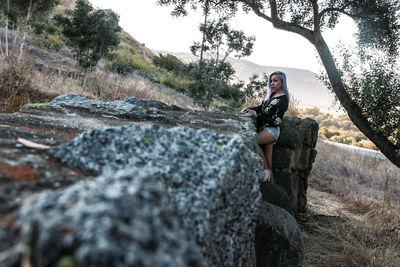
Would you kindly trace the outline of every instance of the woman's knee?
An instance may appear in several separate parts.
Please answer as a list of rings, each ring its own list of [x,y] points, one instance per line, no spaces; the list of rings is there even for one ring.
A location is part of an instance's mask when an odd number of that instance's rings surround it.
[[[266,130],[259,132],[257,138],[257,142],[259,145],[263,145],[268,144],[275,142],[275,139],[273,135]]]

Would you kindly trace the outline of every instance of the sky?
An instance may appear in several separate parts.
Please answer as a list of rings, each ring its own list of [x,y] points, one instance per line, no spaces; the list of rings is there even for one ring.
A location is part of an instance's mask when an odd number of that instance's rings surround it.
[[[172,7],[155,5],[156,0],[90,0],[94,8],[111,9],[120,16],[120,26],[138,41],[151,49],[178,53],[181,52],[190,53],[189,47],[196,41],[202,40],[198,25],[204,20],[200,11],[191,11],[187,17],[180,17],[176,18],[171,16]],[[248,35],[256,36],[252,56],[243,58],[259,65],[308,69],[318,74],[322,68],[318,60],[318,56],[314,47],[304,38],[293,33],[275,29],[265,20],[252,14],[240,14],[231,21],[232,28],[243,31]],[[343,18],[334,30],[326,30],[323,35],[331,49],[340,41],[347,43],[354,43],[355,24],[349,19]]]

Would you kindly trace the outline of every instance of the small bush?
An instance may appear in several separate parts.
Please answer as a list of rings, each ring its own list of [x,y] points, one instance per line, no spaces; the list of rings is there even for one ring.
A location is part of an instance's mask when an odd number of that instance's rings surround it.
[[[46,36],[35,36],[34,39],[35,43],[40,47],[43,47],[59,51],[63,46],[64,48],[65,44],[60,37],[61,36],[50,34]]]
[[[158,67],[163,68],[169,71],[171,71],[177,73],[181,73],[185,71],[186,67],[186,65],[176,57],[172,55],[169,54],[165,55],[159,54],[159,56],[155,56],[153,59],[153,64]]]
[[[133,66],[129,60],[125,58],[117,58],[110,62],[106,65],[106,69],[111,72],[116,73],[123,75],[125,75],[133,72],[134,71],[134,67]]]
[[[159,78],[159,82],[177,91],[182,93],[186,93],[188,84],[189,84],[189,80],[178,76],[173,74],[172,72],[164,72]]]
[[[8,60],[11,61],[0,71],[0,112],[7,113],[18,111],[22,106],[30,102],[45,102],[55,97],[57,95],[47,94],[36,90],[32,85],[32,79],[33,75],[32,70],[27,62],[16,63],[14,59],[10,57]]]

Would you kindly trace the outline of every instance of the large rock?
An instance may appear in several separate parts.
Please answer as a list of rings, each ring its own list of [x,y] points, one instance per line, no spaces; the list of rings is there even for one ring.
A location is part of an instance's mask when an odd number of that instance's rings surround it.
[[[257,266],[261,266],[265,267],[269,266],[278,267],[289,267],[303,266],[304,260],[304,245],[301,236],[300,229],[295,220],[288,212],[283,209],[269,203],[263,202],[260,208],[260,215],[256,230],[256,239],[255,244],[256,250]]]
[[[319,127],[316,121],[308,118],[304,119],[293,117],[285,117],[281,126],[281,134],[274,148],[272,162],[275,180],[276,184],[282,186],[286,191],[290,199],[288,211],[301,212],[305,212],[307,207],[307,195],[308,177],[312,168],[312,164],[314,161],[317,153],[315,149],[318,136],[318,131]]]
[[[86,181],[78,183],[66,189],[54,193],[45,192],[26,201],[20,211],[18,222],[21,226],[21,243],[30,246],[29,259],[33,266],[49,267],[62,265],[69,261],[70,266],[182,266],[204,266],[205,263],[193,238],[183,225],[175,209],[171,203],[163,185],[159,181],[161,177],[166,175],[164,170],[134,169],[106,174],[93,181]]]
[[[163,262],[121,257],[120,253],[112,253],[134,247],[142,247],[142,243],[156,243],[149,246],[146,257],[151,257],[152,249],[156,257],[170,257],[183,266],[191,260],[195,263],[216,266],[237,266],[244,265],[248,259],[253,247],[255,222],[261,197],[257,181],[262,169],[256,154],[250,150],[239,135],[222,135],[210,130],[195,130],[184,127],[167,128],[154,126],[128,126],[112,128],[100,128],[86,132],[71,142],[60,146],[52,150],[52,154],[66,164],[91,172],[108,173],[90,183],[83,183],[55,194],[47,193],[35,197],[23,206],[18,222],[27,230],[22,231],[22,243],[29,244],[33,238],[39,240],[40,244],[35,245],[34,263],[44,258],[43,249],[58,244],[46,266],[51,266],[64,256],[64,249],[77,263],[94,262],[104,250],[109,252],[105,258],[112,266],[135,266],[136,262],[144,266],[164,266]],[[202,262],[194,254],[193,258],[186,259],[181,252],[190,250],[184,247],[171,248],[169,256],[166,251],[157,252],[158,246],[169,247],[170,243],[164,241],[163,235],[154,230],[157,226],[140,222],[142,211],[145,215],[152,209],[155,222],[163,221],[166,216],[156,210],[163,210],[163,206],[156,208],[151,207],[160,203],[137,203],[142,198],[146,202],[146,198],[129,194],[131,189],[136,193],[136,176],[145,176],[144,180],[150,183],[155,180],[165,186],[168,198],[164,197],[161,202],[169,202],[174,208],[183,225],[174,224],[194,240],[202,257]],[[118,243],[119,236],[134,229],[138,224],[146,236],[131,236]],[[67,241],[51,233],[60,229],[67,229]],[[132,170],[116,177],[110,174],[118,170]],[[129,205],[133,206],[144,211],[128,210]],[[184,234],[178,233],[172,240],[180,238]],[[162,194],[150,191],[141,194]],[[105,219],[105,224],[94,222]],[[155,175],[153,170],[163,170]],[[89,240],[79,237],[89,235]],[[50,217],[54,218],[50,222],[45,220]],[[165,226],[161,225],[160,231],[164,231]],[[173,231],[169,235],[176,235]]]

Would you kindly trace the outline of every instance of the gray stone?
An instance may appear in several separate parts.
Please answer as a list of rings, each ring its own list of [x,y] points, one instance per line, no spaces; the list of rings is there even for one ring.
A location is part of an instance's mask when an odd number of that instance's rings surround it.
[[[300,229],[295,220],[288,212],[283,209],[269,203],[263,202],[260,208],[260,215],[256,230],[256,239],[255,243],[256,249],[257,266],[262,266],[285,267],[289,266],[294,267],[299,266],[303,266],[304,260],[304,245],[301,236]]]
[[[318,123],[311,119],[301,119],[293,117],[284,117],[281,127],[281,134],[276,145],[274,147],[272,160],[275,182],[286,190],[291,202],[290,206],[294,209],[295,213],[305,211],[307,200],[306,196],[307,184],[307,180],[311,170],[316,154],[315,148],[318,136]]]
[[[297,211],[298,209],[298,180],[295,174],[293,173],[285,172],[281,170],[275,168],[274,173],[274,174],[276,178],[275,183],[283,188],[286,192],[289,198],[290,202],[290,206],[289,210]]]
[[[198,245],[207,263],[213,265],[223,265],[234,266],[243,264],[244,259],[250,250],[254,235],[254,221],[258,212],[258,207],[261,197],[257,181],[262,170],[258,156],[252,152],[239,135],[222,135],[210,130],[195,130],[184,127],[177,127],[169,129],[153,125],[145,127],[133,126],[127,126],[112,128],[100,128],[86,132],[71,142],[54,149],[52,153],[64,163],[85,170],[99,173],[129,168],[135,168],[143,170],[158,168],[165,169],[168,175],[162,176],[162,182],[166,187],[172,203],[177,207],[177,211],[188,231],[193,234]]]
[[[282,208],[289,212],[289,213],[293,215],[295,213],[294,206],[285,189],[281,186],[277,184],[265,183],[260,183],[260,189],[262,196],[263,201],[273,204]]]
[[[31,262],[35,266],[57,266],[64,260],[68,259],[78,266],[203,266],[204,262],[199,249],[193,239],[186,230],[160,181],[162,176],[166,176],[165,170],[141,170],[135,169],[106,174],[92,181],[84,181],[54,193],[45,192],[33,197],[24,203],[19,213],[18,222],[21,228],[21,242],[31,246]]]
[[[128,97],[123,101],[117,100],[106,102],[92,100],[72,94],[55,97],[51,102],[47,104],[47,108],[59,110],[65,109],[74,110],[77,112],[87,112],[95,114],[110,115],[123,118],[127,118],[137,120],[152,120],[157,119],[169,122],[176,122],[176,118],[170,115],[164,113],[159,109],[182,110],[174,106],[169,106],[161,102],[149,99],[140,99],[132,97]],[[21,110],[22,111],[29,109],[29,105],[25,105]]]
[[[14,266],[21,263],[9,263],[11,252],[24,248],[25,256],[30,253],[32,265],[40,266],[42,262],[54,266],[61,262],[71,262],[78,266],[82,261],[111,262],[108,266],[138,265],[173,266],[191,265],[222,266],[254,266],[254,244],[255,224],[261,199],[258,178],[263,175],[261,159],[254,153],[256,145],[254,118],[240,115],[238,111],[227,109],[211,112],[186,110],[151,100],[128,98],[123,101],[100,102],[71,95],[58,97],[50,103],[23,108],[22,112],[0,116],[6,128],[1,141],[10,145],[0,151],[0,162],[5,165],[30,166],[36,182],[16,182],[5,176],[0,213],[21,210],[15,224],[23,228],[13,232],[0,226],[0,266]],[[277,185],[269,185],[264,199],[296,212],[305,207],[307,180],[316,153],[315,146],[318,126],[314,121],[288,117],[284,119],[279,140],[274,149],[273,168]],[[16,138],[21,137],[53,146],[69,141],[76,136],[75,140],[46,152],[23,149],[15,146]],[[278,230],[288,219],[274,213],[268,218]],[[35,192],[48,190],[53,191],[61,187],[65,188],[54,193],[45,192],[26,201],[20,201]],[[152,261],[151,256],[161,258],[158,265]],[[133,188],[142,188],[140,192],[132,192]],[[149,210],[154,222],[149,223]],[[136,251],[133,257],[128,250]]]
[[[287,150],[287,149],[277,146],[275,146],[273,152],[273,159],[272,157],[273,167],[276,168],[281,169],[285,169],[289,167],[292,159],[291,158]]]
[[[285,117],[282,124],[281,125],[281,133],[277,141],[277,146],[284,147],[284,148],[297,149],[301,143],[301,137],[300,133],[297,129],[298,127],[301,123],[301,119],[294,117]]]

